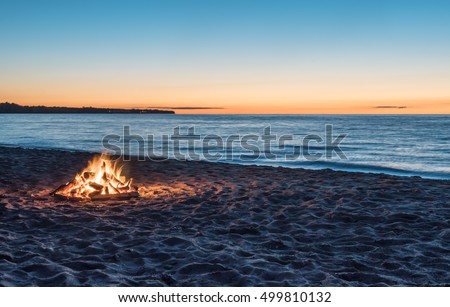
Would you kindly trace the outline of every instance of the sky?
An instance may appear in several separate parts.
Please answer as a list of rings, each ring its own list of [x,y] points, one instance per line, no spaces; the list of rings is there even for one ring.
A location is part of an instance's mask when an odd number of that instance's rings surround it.
[[[442,0],[364,0],[216,0],[44,1],[0,0],[0,101],[14,102],[25,105],[119,107],[124,108],[172,108],[178,113],[352,114],[450,114],[450,1]]]

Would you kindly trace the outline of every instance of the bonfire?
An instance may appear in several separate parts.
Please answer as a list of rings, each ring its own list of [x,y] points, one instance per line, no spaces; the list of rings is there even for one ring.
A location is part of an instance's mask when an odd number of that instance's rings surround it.
[[[120,165],[118,160],[113,161],[111,157],[104,155],[94,157],[89,163],[88,166],[75,176],[73,180],[57,188],[51,195],[61,199],[74,200],[96,200],[119,199],[127,199],[139,196],[137,190],[132,187],[132,179],[126,179],[126,177],[121,175],[123,165]]]

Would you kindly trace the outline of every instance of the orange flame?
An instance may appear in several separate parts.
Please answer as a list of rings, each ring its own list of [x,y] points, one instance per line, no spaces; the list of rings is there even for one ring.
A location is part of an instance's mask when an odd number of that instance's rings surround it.
[[[77,174],[73,180],[57,189],[52,195],[73,199],[100,199],[117,196],[136,196],[137,193],[135,189],[131,187],[132,182],[131,178],[127,180],[126,177],[121,175],[123,165],[119,165],[118,161],[113,162],[109,157],[104,155],[95,157],[89,162],[87,167]]]

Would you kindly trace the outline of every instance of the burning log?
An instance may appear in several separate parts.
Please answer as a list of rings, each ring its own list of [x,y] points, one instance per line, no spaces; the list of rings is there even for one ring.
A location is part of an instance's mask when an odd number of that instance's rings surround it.
[[[57,188],[51,195],[59,199],[74,200],[96,200],[119,199],[127,199],[139,196],[139,193],[131,186],[132,182],[131,178],[127,180],[124,176],[121,176],[122,166],[120,166],[116,163],[112,163],[111,160],[104,156],[100,156],[95,158],[89,162],[88,166],[71,181]]]
[[[96,190],[97,191],[101,191],[103,189],[103,185],[99,184],[95,182],[91,182],[89,183],[89,187],[90,187]]]
[[[91,179],[95,177],[95,173],[93,172],[83,172],[83,178],[87,180]]]

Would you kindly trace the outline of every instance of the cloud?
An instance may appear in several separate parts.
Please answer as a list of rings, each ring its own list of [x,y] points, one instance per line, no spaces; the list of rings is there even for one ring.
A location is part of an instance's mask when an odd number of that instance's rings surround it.
[[[222,107],[199,107],[191,106],[193,107],[188,106],[184,107],[170,107],[161,106],[151,107],[153,108],[162,109],[179,110],[208,110],[221,109],[225,109]]]
[[[374,108],[381,109],[405,109],[408,107],[406,106],[390,106],[383,105],[379,106],[375,106]]]

